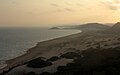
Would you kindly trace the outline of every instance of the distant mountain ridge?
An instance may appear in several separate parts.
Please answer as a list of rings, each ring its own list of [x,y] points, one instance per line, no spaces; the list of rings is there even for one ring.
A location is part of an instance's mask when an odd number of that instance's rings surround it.
[[[85,24],[77,26],[76,25],[76,29],[79,29],[83,31],[94,30],[105,30],[111,27],[103,24],[97,23],[87,23],[89,24]]]
[[[83,31],[96,30],[105,30],[110,28],[110,26],[98,23],[89,23],[85,24],[77,25],[70,26],[66,26],[54,27],[50,29],[78,29]]]

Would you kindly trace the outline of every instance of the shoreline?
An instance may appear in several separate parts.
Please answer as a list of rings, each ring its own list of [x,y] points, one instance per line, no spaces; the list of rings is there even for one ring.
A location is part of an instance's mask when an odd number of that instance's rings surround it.
[[[38,42],[35,47],[28,49],[27,53],[19,57],[9,60],[6,61],[7,65],[8,63],[7,67],[4,68],[0,70],[0,74],[4,75],[11,72],[12,70],[12,72],[17,68],[20,66],[25,65],[27,65],[30,61],[41,57],[41,58],[50,59],[50,58],[55,56],[60,57],[65,54],[69,52],[77,52],[83,55],[80,56],[84,59],[84,52],[88,52],[89,54],[89,49],[91,52],[91,49],[95,49],[100,48],[104,50],[104,49],[106,50],[111,48],[115,48],[119,47],[119,39],[120,37],[118,35],[108,34],[107,35],[101,32],[97,31],[86,31],[88,32],[83,32],[79,33],[66,36],[62,37],[49,40],[44,41],[42,42]],[[93,52],[94,54],[94,51]]]
[[[26,49],[26,53],[22,55],[12,59],[8,60],[5,61],[7,65],[7,66],[1,69],[0,68],[0,73],[3,73],[5,71],[9,71],[9,69],[13,69],[13,68],[21,65],[26,63],[27,62],[40,56],[43,56],[41,55],[45,53],[43,52],[49,51],[49,49],[44,49],[44,48],[53,44],[61,43],[65,43],[64,42],[72,40],[71,38],[73,38],[79,36],[79,34],[83,33],[84,32],[80,32],[78,33],[72,34],[61,37],[56,38],[52,39],[39,42],[33,47],[27,50]],[[37,49],[37,48],[41,48],[40,49],[38,52]],[[36,51],[34,51],[35,49]],[[40,47],[39,46],[40,44]]]

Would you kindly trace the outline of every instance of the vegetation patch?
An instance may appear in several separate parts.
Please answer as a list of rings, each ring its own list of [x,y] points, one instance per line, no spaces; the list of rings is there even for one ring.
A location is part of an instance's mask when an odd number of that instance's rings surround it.
[[[70,52],[66,53],[60,56],[61,58],[74,59],[75,57],[79,57],[80,55],[77,53],[73,52]]]
[[[39,58],[32,60],[28,62],[27,66],[33,68],[41,68],[49,66],[53,65],[52,64],[51,62],[40,59],[42,58]]]
[[[48,61],[57,61],[57,60],[61,58],[58,58],[60,57],[54,56],[47,60]]]

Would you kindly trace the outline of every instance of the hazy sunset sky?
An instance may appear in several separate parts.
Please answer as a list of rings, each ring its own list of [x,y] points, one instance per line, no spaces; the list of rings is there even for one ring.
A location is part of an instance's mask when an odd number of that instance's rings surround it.
[[[90,22],[98,22],[109,23],[116,22],[120,21],[120,0],[0,0],[0,26],[36,26],[52,26],[64,24],[78,24]]]

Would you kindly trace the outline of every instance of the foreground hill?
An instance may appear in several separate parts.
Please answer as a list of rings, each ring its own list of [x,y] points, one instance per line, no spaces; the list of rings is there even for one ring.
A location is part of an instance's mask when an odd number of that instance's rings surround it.
[[[105,30],[109,28],[110,28],[110,26],[98,23],[89,23],[85,24],[72,26],[68,26],[54,27],[50,29],[79,29],[83,31],[96,30]]]
[[[100,48],[92,49],[92,48],[82,52],[81,55],[85,56],[84,57],[78,56],[76,59],[75,58],[73,62],[68,64],[65,66],[59,66],[57,70],[57,72],[53,73],[52,73],[45,72],[39,75],[120,75],[120,57],[119,59],[120,55],[120,48],[118,47],[114,48],[104,49]]]
[[[104,31],[105,33],[116,34],[120,35],[120,22],[117,23],[110,28]]]

